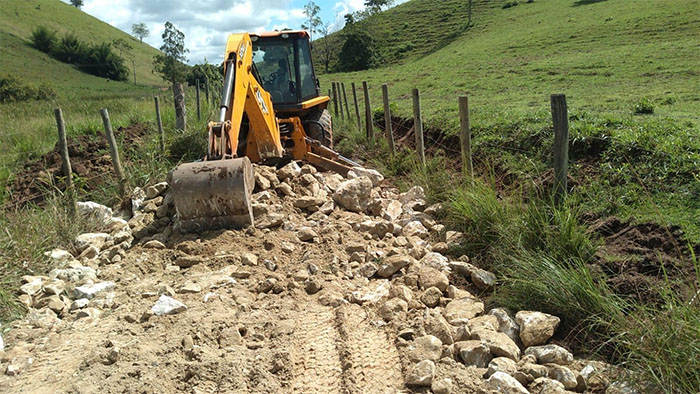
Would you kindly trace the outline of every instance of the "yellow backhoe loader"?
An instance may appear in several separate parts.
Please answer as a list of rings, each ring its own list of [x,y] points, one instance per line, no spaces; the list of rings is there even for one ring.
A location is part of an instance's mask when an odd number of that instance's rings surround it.
[[[255,185],[252,163],[282,164],[285,160],[303,160],[319,167],[346,175],[349,170],[357,164],[333,151],[332,120],[327,108],[330,98],[321,94],[313,66],[310,49],[309,36],[305,31],[282,31],[258,34],[243,33],[230,35],[227,41],[224,64],[224,77],[218,121],[208,123],[208,147],[206,157],[200,162],[182,164],[172,171],[170,181],[181,228],[191,231],[254,224],[251,202],[251,193]]]

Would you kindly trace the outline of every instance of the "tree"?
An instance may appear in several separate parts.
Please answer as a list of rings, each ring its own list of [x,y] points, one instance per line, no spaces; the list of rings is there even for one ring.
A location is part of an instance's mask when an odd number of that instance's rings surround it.
[[[323,27],[323,23],[321,19],[318,14],[320,13],[320,7],[313,1],[311,1],[304,6],[304,13],[306,17],[306,20],[301,26],[303,30],[307,30],[309,32],[310,40],[312,40],[314,32],[318,32]]]
[[[132,25],[132,34],[138,38],[139,38],[141,42],[143,42],[143,38],[148,37],[150,33],[149,29],[145,23],[138,23]]]
[[[343,71],[358,71],[367,69],[376,65],[378,61],[378,55],[375,48],[375,43],[372,37],[365,32],[358,29],[352,29],[350,32],[345,34],[345,41],[339,54],[339,68]]]
[[[337,48],[339,43],[340,35],[338,34],[330,34],[333,29],[331,25],[328,23],[323,25],[320,31],[323,35],[323,39],[315,41],[316,45],[315,52],[323,65],[325,74],[330,72],[330,65],[331,61],[337,53]]]
[[[365,0],[364,4],[372,13],[376,13],[381,11],[383,7],[389,8],[390,7],[394,4],[395,0]]]
[[[184,131],[186,129],[185,112],[185,94],[182,83],[186,79],[188,68],[185,63],[187,60],[186,55],[189,51],[185,48],[184,40],[186,35],[180,31],[170,22],[165,22],[165,30],[162,35],[163,44],[160,48],[162,54],[154,56],[154,71],[160,75],[164,80],[172,83],[176,116],[176,128]]]
[[[119,38],[114,40],[113,39],[112,46],[119,51],[119,56],[123,56],[123,52],[128,52],[134,48],[125,40],[121,38]]]
[[[71,5],[79,9],[84,5],[83,0],[70,0]]]
[[[355,18],[353,14],[352,13],[348,13],[344,15],[346,25],[351,25],[355,23]]]

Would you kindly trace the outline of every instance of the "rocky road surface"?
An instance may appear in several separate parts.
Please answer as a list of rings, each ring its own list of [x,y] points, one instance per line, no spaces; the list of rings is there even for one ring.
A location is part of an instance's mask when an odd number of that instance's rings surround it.
[[[98,232],[81,235],[65,249],[46,252],[58,267],[47,276],[26,277],[20,298],[30,310],[25,319],[14,322],[0,344],[0,391],[10,393],[410,393],[548,393],[605,391],[611,370],[601,362],[577,360],[565,348],[548,343],[560,324],[557,317],[533,311],[486,310],[478,295],[488,294],[497,281],[494,275],[471,264],[466,256],[454,259],[445,256],[449,248],[460,241],[462,234],[445,230],[434,218],[441,206],[426,206],[422,189],[415,187],[402,194],[387,184],[376,170],[356,170],[348,178],[292,163],[282,168],[256,166],[255,227],[180,235],[166,182],[135,191],[130,212],[113,212],[95,203],[80,203],[81,214],[94,215],[103,223]]]

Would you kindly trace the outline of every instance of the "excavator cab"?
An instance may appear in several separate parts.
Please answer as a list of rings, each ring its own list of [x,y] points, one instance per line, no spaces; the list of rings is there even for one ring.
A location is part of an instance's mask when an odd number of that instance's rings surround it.
[[[270,93],[276,110],[291,109],[306,101],[319,97],[319,89],[311,57],[309,38],[305,32],[281,32],[277,34],[270,33],[250,36],[253,43],[253,61],[261,84],[266,91]]]
[[[332,131],[331,116],[327,109],[329,97],[320,95],[319,83],[315,73],[311,53],[311,47],[308,33],[304,31],[280,31],[249,35],[253,45],[253,63],[258,81],[266,91],[270,94],[276,115],[279,119],[294,117],[299,117],[304,125],[307,136],[321,142],[323,146],[332,147]]]

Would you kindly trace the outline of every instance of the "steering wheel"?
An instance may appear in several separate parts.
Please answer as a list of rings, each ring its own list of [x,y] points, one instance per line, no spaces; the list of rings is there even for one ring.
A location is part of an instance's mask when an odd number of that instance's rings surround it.
[[[272,83],[276,80],[277,76],[277,71],[275,71],[270,74],[267,79],[263,81],[265,83],[263,84],[268,84],[272,85]]]

